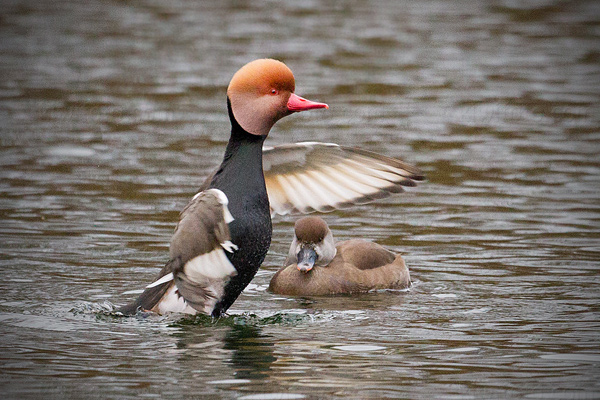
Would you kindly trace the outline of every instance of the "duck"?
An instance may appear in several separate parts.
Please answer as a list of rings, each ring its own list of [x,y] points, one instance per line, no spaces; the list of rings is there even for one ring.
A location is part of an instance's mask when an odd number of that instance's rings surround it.
[[[247,63],[234,74],[227,88],[227,108],[231,127],[229,140],[220,166],[207,177],[181,213],[170,243],[168,260],[156,277],[135,300],[116,310],[125,315],[134,315],[138,312],[202,314],[218,317],[224,314],[254,277],[263,261],[270,246],[272,234],[272,216],[293,213],[325,212],[369,202],[403,191],[403,187],[415,186],[417,181],[424,179],[418,168],[399,160],[361,149],[346,147],[331,143],[305,142],[266,147],[264,143],[276,121],[295,113],[330,108],[327,104],[306,99],[295,94],[295,79],[293,73],[283,62],[272,59],[259,59]]]
[[[361,293],[379,289],[408,289],[411,285],[409,270],[401,256],[376,243],[361,239],[352,239],[335,243],[332,233],[327,223],[319,216],[308,216],[296,221],[294,228],[294,236],[283,268],[277,271],[270,281],[268,290],[276,294],[292,296],[318,296]]]

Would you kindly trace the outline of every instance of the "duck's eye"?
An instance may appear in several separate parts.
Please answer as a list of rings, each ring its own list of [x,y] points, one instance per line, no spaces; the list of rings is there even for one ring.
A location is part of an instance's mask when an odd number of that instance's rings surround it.
[[[273,88],[273,89],[270,90],[270,94],[272,95],[276,95],[278,94],[278,90],[277,90]]]

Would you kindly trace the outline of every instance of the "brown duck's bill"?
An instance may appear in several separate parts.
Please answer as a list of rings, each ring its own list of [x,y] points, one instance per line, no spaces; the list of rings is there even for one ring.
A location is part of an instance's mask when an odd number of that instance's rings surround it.
[[[328,105],[324,103],[315,102],[301,97],[293,93],[292,93],[287,103],[287,109],[293,112],[298,112],[313,109],[317,109],[322,108],[329,109]]]
[[[297,269],[301,272],[306,273],[310,271],[313,267],[318,257],[314,249],[307,247],[302,247],[298,253],[297,258],[298,259],[297,264]]]

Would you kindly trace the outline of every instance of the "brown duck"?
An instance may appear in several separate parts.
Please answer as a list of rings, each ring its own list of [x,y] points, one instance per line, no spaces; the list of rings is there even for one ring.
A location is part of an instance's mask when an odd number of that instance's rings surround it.
[[[332,233],[325,221],[318,217],[304,217],[295,223],[295,233],[284,268],[280,269],[273,277],[269,286],[270,291],[277,294],[297,296],[315,296],[365,292],[376,289],[404,289],[411,285],[409,271],[400,255],[394,253],[375,243],[359,239],[343,241],[335,245]]]

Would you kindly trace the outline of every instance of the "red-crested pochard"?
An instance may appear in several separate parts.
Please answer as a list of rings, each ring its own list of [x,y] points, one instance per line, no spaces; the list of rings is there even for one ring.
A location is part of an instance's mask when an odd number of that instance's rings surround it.
[[[272,293],[295,296],[315,296],[366,292],[375,289],[405,289],[411,285],[409,271],[400,255],[394,253],[375,243],[359,239],[354,239],[340,242],[336,245],[327,223],[319,217],[306,217],[295,222],[294,237],[284,267],[277,272],[270,281],[269,289]]]
[[[415,186],[415,180],[423,179],[418,169],[395,159],[358,149],[342,147],[334,144],[310,142],[263,148],[264,141],[276,121],[295,112],[329,107],[325,104],[303,99],[295,94],[295,81],[291,70],[282,62],[271,59],[260,59],[248,63],[235,73],[227,89],[227,103],[232,132],[221,165],[204,183],[183,211],[170,244],[170,259],[157,277],[134,302],[118,309],[124,314],[133,314],[140,310],[148,310],[163,314],[169,312],[202,313],[218,317],[227,310],[253,278],[265,257],[270,245],[272,232],[271,215],[298,212],[327,211],[380,198],[402,191],[402,186]]]

